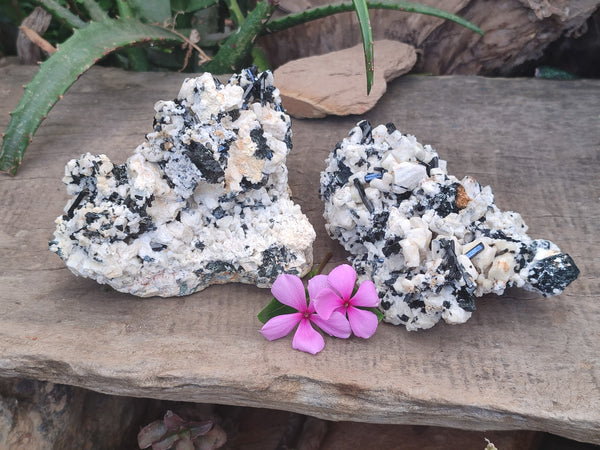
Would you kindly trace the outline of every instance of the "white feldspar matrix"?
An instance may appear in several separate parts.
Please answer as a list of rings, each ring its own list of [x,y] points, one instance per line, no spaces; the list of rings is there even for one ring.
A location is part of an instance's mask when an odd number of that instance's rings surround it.
[[[370,279],[374,281],[381,299],[380,308],[386,321],[412,330],[430,328],[442,319],[449,323],[465,323],[475,309],[475,298],[488,293],[502,294],[507,287],[515,286],[538,292],[546,296],[558,294],[579,275],[579,271],[571,258],[550,241],[530,238],[526,233],[527,228],[519,213],[502,211],[495,205],[491,187],[481,186],[469,175],[461,180],[447,173],[446,164],[429,145],[422,146],[413,135],[404,135],[391,123],[374,128],[366,121],[361,121],[350,132],[347,138],[338,143],[326,161],[327,167],[321,175],[320,195],[325,205],[326,228],[331,237],[337,239],[352,255],[350,259],[359,275],[359,281]]]
[[[292,147],[290,118],[284,111],[271,73],[250,68],[232,76],[227,84],[222,84],[209,73],[185,80],[176,100],[156,102],[153,129],[124,165],[115,165],[104,155],[86,154],[67,163],[63,180],[72,198],[65,207],[65,214],[57,218],[54,239],[50,243],[50,250],[58,254],[73,273],[108,284],[117,290],[140,296],[173,296],[190,294],[214,283],[243,282],[268,288],[281,272],[303,275],[310,270],[315,232],[300,207],[290,199],[286,158]]]

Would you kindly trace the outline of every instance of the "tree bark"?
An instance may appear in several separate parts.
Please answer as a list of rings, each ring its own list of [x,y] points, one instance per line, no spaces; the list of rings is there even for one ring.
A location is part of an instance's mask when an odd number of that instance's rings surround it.
[[[420,56],[414,71],[436,74],[462,74],[507,75],[512,69],[529,60],[538,58],[549,44],[563,35],[576,31],[600,5],[600,0],[464,0],[423,0],[421,3],[457,14],[480,27],[485,32],[482,36],[452,22],[420,14],[386,10],[370,10],[374,39],[390,39],[404,42],[418,48]],[[354,13],[343,13],[321,19],[261,38],[260,43],[264,48],[274,68],[292,59],[331,52],[356,45],[361,39],[357,21]],[[283,11],[297,12],[299,6],[289,0],[280,2]],[[312,7],[331,3],[326,0],[303,0],[302,7]]]

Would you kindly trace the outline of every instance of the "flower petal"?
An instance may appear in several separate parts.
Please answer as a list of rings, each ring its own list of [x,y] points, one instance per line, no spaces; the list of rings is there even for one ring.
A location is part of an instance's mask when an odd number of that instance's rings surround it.
[[[285,336],[291,332],[301,319],[303,314],[299,313],[294,313],[292,314],[287,314],[276,316],[267,321],[261,329],[260,331],[266,339],[271,341]]]
[[[378,306],[380,301],[375,287],[373,281],[367,280],[361,283],[357,291],[349,303],[354,306],[373,307]]]
[[[349,264],[343,264],[333,269],[328,276],[328,281],[331,287],[340,294],[343,300],[349,300],[353,291],[357,277],[356,272]]]
[[[319,293],[316,298],[313,299],[314,306],[316,311],[324,320],[328,320],[332,313],[337,309],[343,306],[344,301],[340,298],[338,294],[334,292],[331,288],[323,288]]]
[[[303,284],[300,278],[294,275],[282,274],[277,277],[271,288],[271,291],[275,298],[282,303],[296,309],[301,312],[303,312],[307,309],[306,294]]]
[[[308,286],[309,298],[314,300],[322,289],[328,287],[327,275],[317,275],[308,280]]]
[[[294,336],[292,343],[292,347],[295,349],[310,353],[314,355],[322,350],[325,344],[323,337],[312,326],[308,319],[302,319]]]
[[[348,317],[352,331],[357,336],[365,339],[371,337],[376,331],[378,324],[377,316],[372,312],[359,309],[351,306],[347,310]]]
[[[325,320],[317,314],[311,316],[310,320],[322,330],[328,334],[340,338],[348,338],[351,334],[350,324],[343,313],[337,311],[332,313],[329,319]]]

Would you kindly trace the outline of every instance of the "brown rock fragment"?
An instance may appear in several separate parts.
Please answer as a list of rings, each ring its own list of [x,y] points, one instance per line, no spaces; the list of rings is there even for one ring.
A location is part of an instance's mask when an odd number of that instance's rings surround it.
[[[374,80],[370,95],[366,94],[366,78],[362,45],[326,54],[304,58],[288,62],[274,71],[275,84],[279,89],[283,104],[289,114],[297,118],[320,118],[329,115],[339,115],[362,114],[371,109],[386,91],[386,82],[408,72],[416,62],[416,52],[412,46],[399,42],[388,40],[374,42],[374,57],[375,63]]]
[[[471,199],[467,194],[464,187],[460,184],[457,189],[456,200],[456,206],[460,209],[464,209],[468,204],[471,200]]]

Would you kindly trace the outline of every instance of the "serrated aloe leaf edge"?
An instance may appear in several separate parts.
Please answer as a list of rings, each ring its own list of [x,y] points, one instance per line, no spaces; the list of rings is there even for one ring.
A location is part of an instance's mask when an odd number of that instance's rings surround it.
[[[15,175],[22,160],[24,153],[34,134],[48,113],[77,78],[104,56],[122,47],[137,43],[168,40],[181,41],[180,37],[166,29],[153,25],[144,24],[134,19],[107,19],[97,22],[92,22],[83,29],[75,30],[73,35],[58,47],[60,48],[49,59],[42,63],[39,70],[32,80],[25,88],[24,94],[18,106],[11,114],[11,119],[3,138],[0,156],[0,171]]]

